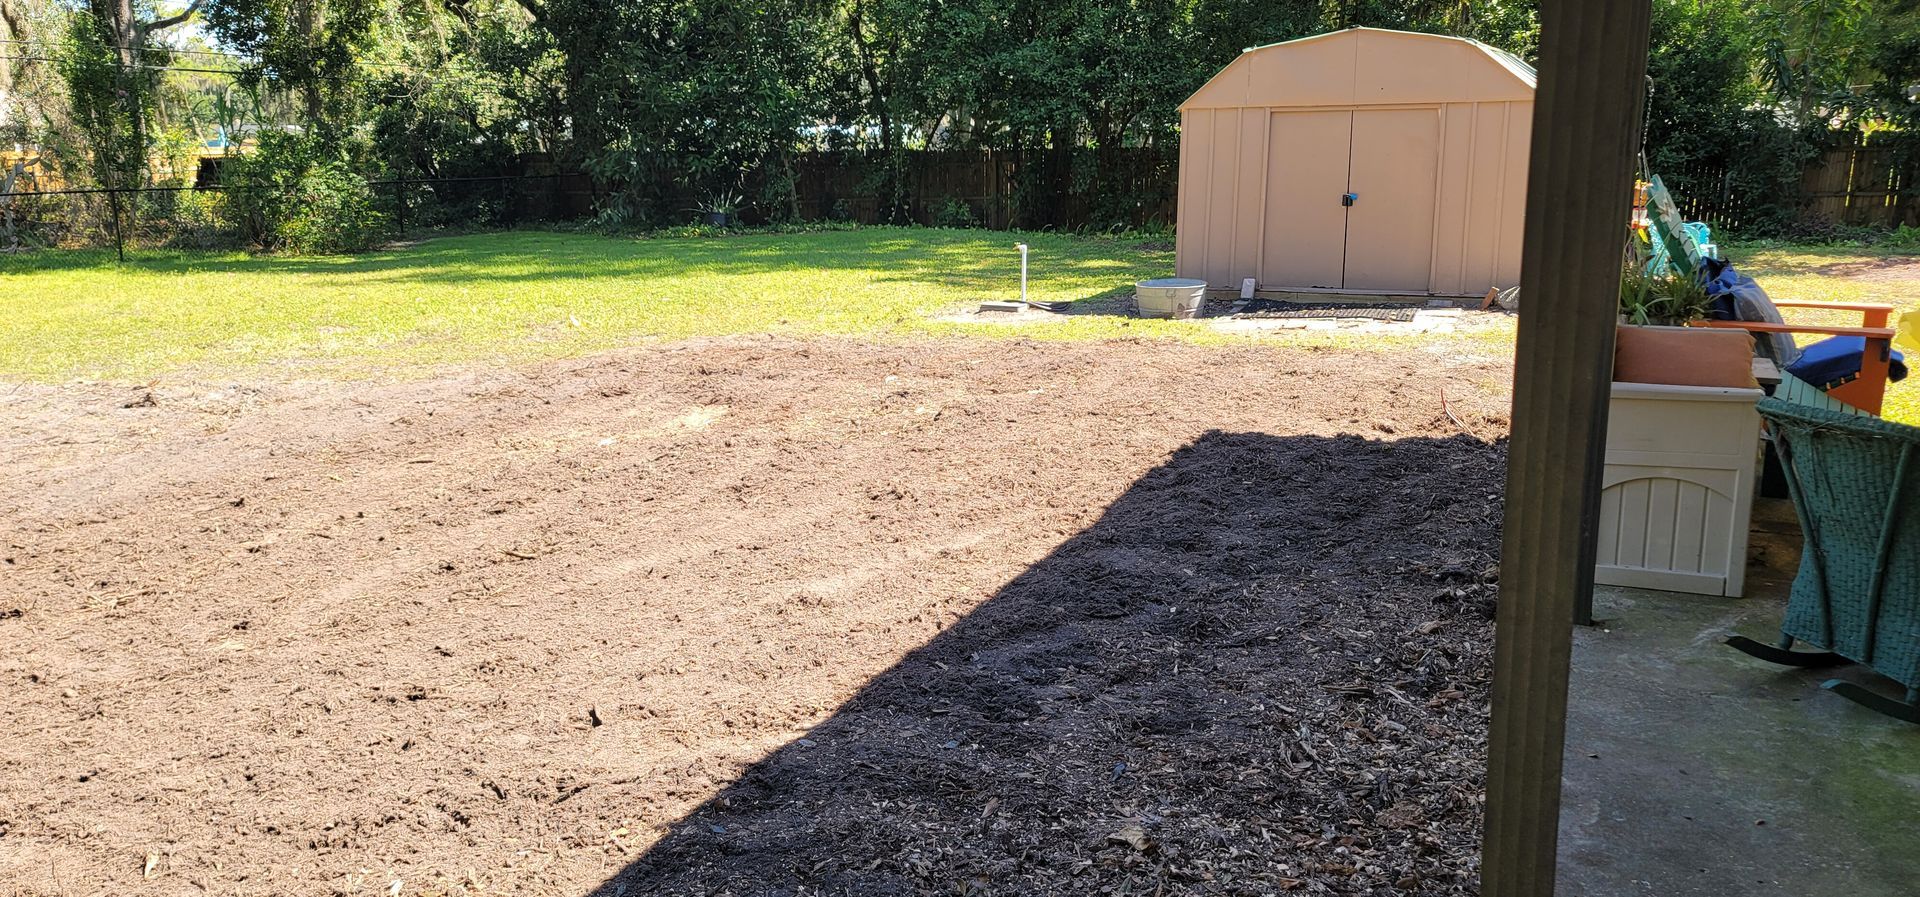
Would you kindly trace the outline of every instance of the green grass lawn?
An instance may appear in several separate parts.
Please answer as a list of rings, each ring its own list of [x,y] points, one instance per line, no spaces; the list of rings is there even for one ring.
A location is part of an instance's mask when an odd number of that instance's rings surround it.
[[[1774,299],[1832,302],[1880,302],[1893,304],[1904,310],[1920,309],[1920,255],[1889,254],[1866,248],[1793,246],[1776,244],[1749,244],[1727,247],[1728,256],[1740,270],[1756,278]],[[1910,423],[1920,423],[1920,375],[1890,388],[1884,416]],[[1857,327],[1861,322],[1858,313],[1789,309],[1782,311],[1790,322]],[[1798,339],[1803,345],[1819,337],[1803,336]],[[1919,368],[1920,359],[1909,359]]]
[[[1113,303],[1090,303],[1108,313],[1068,315],[1039,326],[943,321],[982,300],[1018,295],[1016,240],[1032,246],[1031,293],[1041,300],[1097,300],[1127,293],[1135,280],[1171,274],[1174,256],[1163,244],[1123,238],[926,229],[869,228],[845,231],[649,239],[538,231],[445,237],[357,256],[293,257],[221,253],[141,253],[122,266],[89,253],[0,257],[0,377],[19,379],[142,379],[185,371],[211,374],[272,369],[284,375],[361,374],[414,370],[450,363],[573,355],[642,341],[748,333],[825,334],[877,339],[948,335],[1074,339],[1138,337],[1221,343],[1248,341],[1187,322],[1138,320],[1114,313]],[[1920,270],[1914,257],[1887,257],[1864,250],[1749,245],[1732,248],[1735,259],[1780,298],[1887,301],[1920,308]],[[1353,335],[1318,331],[1261,335],[1262,342],[1498,353],[1510,349],[1511,326],[1455,334]],[[1906,419],[1920,420],[1919,382],[1895,388],[1894,409]]]
[[[535,231],[447,237],[358,256],[288,257],[193,253],[143,253],[123,265],[88,257],[48,254],[0,261],[0,302],[9,325],[0,331],[0,375],[31,378],[141,378],[184,368],[219,370],[268,365],[343,373],[477,359],[566,355],[644,340],[742,333],[880,335],[1010,330],[1003,326],[940,323],[932,319],[989,298],[1018,297],[1018,239],[1032,244],[1032,295],[1042,299],[1083,299],[1124,292],[1137,280],[1171,273],[1172,252],[1134,240],[970,231],[875,228],[847,231],[673,239],[640,239]],[[1196,330],[1191,325],[1077,315],[1055,326],[1019,331],[1033,337],[1163,336]]]

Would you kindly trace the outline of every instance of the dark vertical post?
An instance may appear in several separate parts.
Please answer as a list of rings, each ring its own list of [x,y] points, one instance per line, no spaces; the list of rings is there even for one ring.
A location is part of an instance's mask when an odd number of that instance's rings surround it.
[[[1550,897],[1554,891],[1572,620],[1591,595],[1600,471],[1602,466],[1622,247],[1630,209],[1631,180],[1640,132],[1650,12],[1650,0],[1542,0],[1542,65],[1535,104],[1521,279],[1523,300],[1516,357],[1512,440],[1509,457],[1482,872],[1483,897]]]
[[[109,188],[108,194],[110,198],[111,227],[115,243],[117,260],[121,263],[125,262],[124,240],[122,226],[122,213],[119,189]]]
[[[1003,228],[999,221],[1000,215],[998,182],[992,148],[984,149],[980,167],[985,183],[986,196],[984,204],[985,212],[984,225],[989,229],[999,230]]]
[[[406,172],[411,158],[412,138],[412,122],[403,122],[403,136],[400,156],[395,167],[396,171],[395,182],[396,201],[395,238],[403,237],[406,229],[407,207],[406,184]],[[407,103],[411,107],[411,97]]]

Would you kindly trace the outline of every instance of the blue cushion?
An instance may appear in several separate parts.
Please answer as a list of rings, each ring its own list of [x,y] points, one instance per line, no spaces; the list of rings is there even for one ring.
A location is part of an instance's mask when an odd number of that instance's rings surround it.
[[[1709,259],[1703,263],[1703,273],[1707,278],[1706,291],[1714,301],[1709,316],[1717,319],[1759,323],[1785,324],[1784,319],[1764,289],[1752,278],[1736,271],[1730,263]],[[1788,369],[1800,360],[1800,351],[1789,333],[1756,333],[1757,353],[1772,360],[1781,368]]]
[[[1825,390],[1850,382],[1858,377],[1865,348],[1865,338],[1858,336],[1835,336],[1803,348],[1798,360],[1786,368],[1788,372]],[[1903,380],[1908,373],[1903,354],[1896,350],[1891,353],[1889,380],[1895,382]]]

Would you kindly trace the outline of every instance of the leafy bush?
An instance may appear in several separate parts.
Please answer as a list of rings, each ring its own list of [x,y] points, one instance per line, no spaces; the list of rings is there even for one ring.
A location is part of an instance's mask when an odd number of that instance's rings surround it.
[[[349,171],[342,162],[324,157],[314,143],[296,135],[267,134],[254,152],[227,160],[222,173],[226,211],[248,241],[263,250],[302,253],[337,253],[368,249],[387,230],[387,216],[377,208],[373,192],[364,178]]]
[[[1888,241],[1896,239],[1897,232],[1891,232],[1871,226],[1842,224],[1822,214],[1809,212],[1792,219],[1786,226],[1771,231],[1769,235],[1788,245],[1888,245]]]
[[[173,248],[196,249],[231,248],[233,240],[223,213],[223,198],[219,193],[195,191],[158,194],[167,201],[158,211],[171,226],[166,245]]]
[[[1818,154],[1822,135],[1790,127],[1769,109],[1766,94],[1752,76],[1753,34],[1741,0],[1659,0],[1654,5],[1648,75],[1651,83],[1645,140],[1650,167],[1678,197],[1719,198],[1720,228],[1748,237],[1783,236],[1800,224],[1799,181],[1804,165]]]
[[[373,192],[365,179],[349,171],[340,162],[330,162],[308,170],[297,184],[292,212],[282,221],[281,234],[285,248],[292,251],[325,253],[357,251],[371,247],[387,230],[387,216],[376,208]]]
[[[944,198],[933,211],[931,217],[931,226],[943,228],[976,228],[980,226],[980,222],[970,204],[956,197],[949,196]]]
[[[1825,244],[1834,242],[1840,235],[1840,225],[1827,216],[1810,212],[1798,216],[1774,232],[1775,236],[1790,243],[1811,244]]]
[[[1903,223],[1898,229],[1887,235],[1879,241],[1878,246],[1897,252],[1920,252],[1920,229]]]

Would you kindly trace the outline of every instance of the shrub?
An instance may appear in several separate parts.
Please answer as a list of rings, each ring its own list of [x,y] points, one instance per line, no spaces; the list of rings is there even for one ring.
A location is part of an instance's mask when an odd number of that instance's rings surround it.
[[[971,205],[956,197],[948,196],[934,209],[931,218],[932,226],[942,228],[976,228],[980,226],[980,222]]]
[[[1829,244],[1838,239],[1841,231],[1841,226],[1830,218],[1818,213],[1809,212],[1801,215],[1783,227],[1775,231],[1774,235],[1790,243],[1809,244]]]
[[[1920,229],[1903,223],[1899,228],[1883,237],[1878,244],[1883,248],[1898,252],[1911,252],[1920,253]]]
[[[171,227],[165,244],[172,248],[195,249],[231,248],[233,244],[232,232],[227,230],[223,212],[224,199],[220,194],[209,191],[183,191],[161,195],[169,200],[162,212]]]
[[[250,243],[264,250],[303,253],[336,253],[367,249],[385,232],[388,217],[377,209],[373,192],[364,178],[349,171],[341,161],[325,158],[310,141],[296,135],[268,134],[253,152],[228,160],[222,172],[226,211]]]
[[[1790,245],[1876,245],[1899,251],[1898,231],[1890,232],[1872,226],[1842,224],[1818,213],[1804,213],[1788,225],[1769,234]]]
[[[283,221],[281,232],[285,247],[291,251],[328,253],[362,250],[371,247],[387,229],[387,217],[376,208],[373,194],[366,179],[348,171],[341,162],[329,162],[308,170],[298,183],[292,211]]]

